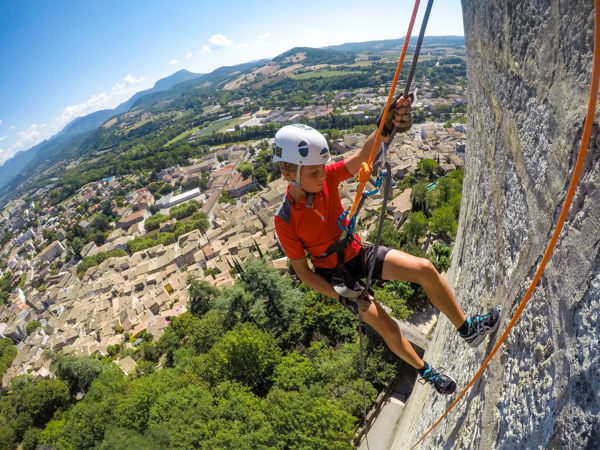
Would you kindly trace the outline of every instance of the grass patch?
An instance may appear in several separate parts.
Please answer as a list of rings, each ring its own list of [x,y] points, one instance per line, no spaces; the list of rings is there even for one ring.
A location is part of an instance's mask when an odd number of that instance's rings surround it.
[[[223,132],[228,129],[233,127],[246,121],[248,118],[237,117],[239,118],[230,119],[214,122],[205,128],[200,131],[197,137],[203,137],[208,136],[213,133]]]
[[[103,127],[107,129],[114,125],[117,121],[117,118],[115,117],[106,122],[103,126]]]
[[[163,145],[163,147],[167,147],[176,142],[185,138],[198,131],[201,128],[198,126],[195,127],[189,130],[187,130],[183,132]]]
[[[150,122],[154,119],[150,118],[145,120],[138,122],[132,126],[124,129],[116,133],[121,135],[126,134]]]

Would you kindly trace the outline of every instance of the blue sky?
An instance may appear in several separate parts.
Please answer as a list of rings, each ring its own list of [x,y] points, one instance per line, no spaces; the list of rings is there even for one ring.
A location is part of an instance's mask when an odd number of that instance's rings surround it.
[[[198,73],[207,73],[223,65],[232,65],[262,58],[271,58],[295,46],[319,47],[350,42],[399,38],[405,35],[413,5],[413,0],[351,1],[250,1],[132,0],[0,0],[0,143],[0,165],[19,151],[25,150],[58,132],[73,119],[101,109],[113,108],[138,91],[152,87],[156,81],[182,69]],[[437,0],[432,9],[427,35],[464,35],[460,0]],[[417,34],[426,1],[421,0],[421,10],[413,34]]]

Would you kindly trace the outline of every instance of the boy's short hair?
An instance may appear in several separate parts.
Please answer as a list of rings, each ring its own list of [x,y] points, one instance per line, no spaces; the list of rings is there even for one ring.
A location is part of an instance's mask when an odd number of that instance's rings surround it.
[[[284,170],[291,173],[296,174],[299,165],[283,161],[279,161],[279,166],[282,171]]]

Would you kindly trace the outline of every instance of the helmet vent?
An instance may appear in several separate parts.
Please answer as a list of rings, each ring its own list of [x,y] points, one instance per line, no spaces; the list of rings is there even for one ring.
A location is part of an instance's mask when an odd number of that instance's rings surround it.
[[[304,141],[301,141],[298,145],[298,147],[304,147],[308,146],[308,143],[307,142],[303,140]]]

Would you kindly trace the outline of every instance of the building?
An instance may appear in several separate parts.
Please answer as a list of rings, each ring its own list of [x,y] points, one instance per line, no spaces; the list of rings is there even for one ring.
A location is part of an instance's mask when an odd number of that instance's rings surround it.
[[[35,234],[31,228],[29,228],[26,232],[17,237],[16,241],[19,246],[29,239],[33,239],[35,238]]]
[[[139,209],[149,209],[155,202],[154,196],[146,188],[142,188],[137,190],[129,201],[132,206],[138,206]]]
[[[170,193],[156,201],[155,205],[161,209],[167,209],[178,204],[192,199],[200,195],[200,188],[195,188],[191,190],[178,195],[173,195],[173,193]]]
[[[61,254],[65,251],[65,247],[63,245],[60,241],[54,241],[47,247],[36,257],[34,261],[34,266],[43,262],[50,262],[54,260],[57,256]]]
[[[118,223],[118,227],[123,229],[127,229],[133,225],[142,221],[143,221],[151,215],[146,209],[142,209],[129,215],[129,216],[121,218]]]
[[[394,217],[394,221],[396,226],[400,226],[408,217],[411,211],[411,198],[412,188],[407,188],[398,196],[390,201],[387,205],[387,211]]]
[[[364,134],[360,133],[353,133],[349,134],[345,134],[343,137],[345,147],[346,146],[356,146],[360,145],[362,146],[366,140],[366,136]]]
[[[237,173],[231,180],[225,188],[225,191],[228,192],[229,196],[233,198],[240,197],[246,193],[251,191],[257,184],[251,175],[245,179],[243,178],[241,173]]]

